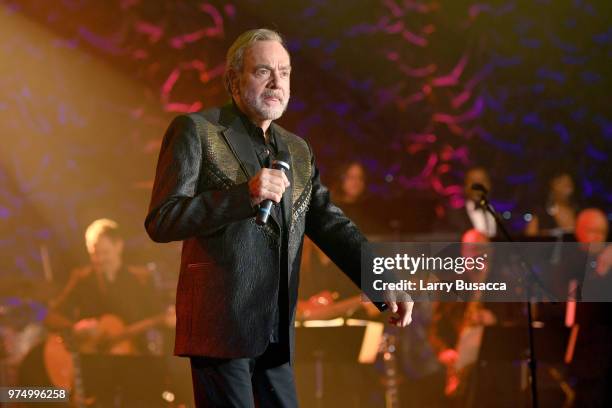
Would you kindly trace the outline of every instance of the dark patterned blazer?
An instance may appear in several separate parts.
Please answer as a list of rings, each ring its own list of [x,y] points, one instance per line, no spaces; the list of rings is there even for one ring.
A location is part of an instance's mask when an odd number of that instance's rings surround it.
[[[183,241],[176,305],[177,320],[175,354],[227,358],[254,357],[266,350],[273,328],[273,313],[279,294],[284,305],[279,312],[281,321],[280,339],[286,346],[285,360],[288,360],[293,347],[293,329],[303,237],[305,233],[358,285],[360,280],[360,248],[365,239],[356,226],[331,202],[328,190],[321,182],[312,151],[306,141],[273,123],[279,151],[289,151],[291,169],[287,175],[291,185],[284,193],[281,208],[288,234],[281,234],[279,223],[273,220],[263,227],[255,223],[255,210],[250,204],[248,181],[261,169],[244,125],[232,104],[223,107],[176,117],[168,128],[161,147],[149,211],[144,224],[149,235],[155,242]],[[280,285],[286,285],[287,290],[279,290]]]

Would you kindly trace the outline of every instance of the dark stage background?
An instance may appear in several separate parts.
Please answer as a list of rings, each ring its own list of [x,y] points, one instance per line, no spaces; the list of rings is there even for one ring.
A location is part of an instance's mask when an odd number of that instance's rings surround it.
[[[227,102],[221,79],[226,48],[243,30],[264,26],[284,33],[292,55],[292,97],[288,112],[279,123],[313,143],[323,175],[328,177],[340,161],[358,159],[367,165],[370,195],[379,196],[386,220],[396,219],[402,234],[426,233],[446,206],[460,206],[463,170],[478,163],[491,169],[496,209],[509,212],[509,221],[516,232],[524,227],[524,214],[545,200],[546,181],[555,170],[565,169],[576,178],[583,205],[595,205],[612,214],[612,175],[609,162],[612,143],[612,2],[606,1],[383,1],[252,1],[228,2],[108,0],[0,1],[0,277],[19,276],[36,278],[42,276],[41,247],[47,248],[56,279],[63,282],[70,268],[87,261],[82,232],[94,218],[107,217],[118,220],[126,234],[128,252],[132,262],[167,262],[167,273],[174,275],[178,267],[178,245],[155,245],[147,239],[143,226],[159,145],[165,128],[173,115]]]

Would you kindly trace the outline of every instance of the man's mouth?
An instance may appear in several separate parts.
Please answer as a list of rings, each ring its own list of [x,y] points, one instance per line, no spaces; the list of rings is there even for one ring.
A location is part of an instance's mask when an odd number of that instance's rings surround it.
[[[280,103],[280,99],[276,97],[272,96],[263,97],[266,102],[276,102]]]

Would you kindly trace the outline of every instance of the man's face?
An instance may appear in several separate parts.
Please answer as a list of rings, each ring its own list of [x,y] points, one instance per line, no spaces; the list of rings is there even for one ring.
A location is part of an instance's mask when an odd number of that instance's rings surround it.
[[[290,98],[290,76],[291,68],[289,55],[283,46],[278,41],[257,41],[245,52],[242,72],[238,73],[233,82],[234,86],[233,95],[239,107],[244,110],[246,115],[260,121],[279,119],[286,109]]]
[[[550,186],[553,199],[558,200],[565,200],[569,198],[573,194],[574,190],[574,184],[572,178],[567,174],[561,174],[553,179]]]
[[[587,209],[580,213],[577,220],[575,230],[575,234],[578,242],[592,244],[605,242],[607,237],[608,229],[608,222],[604,214],[594,210]]]
[[[462,257],[477,258],[482,256],[484,267],[480,270],[476,268],[469,272],[466,276],[473,282],[483,282],[486,280],[488,272],[489,258],[492,253],[492,247],[489,245],[490,241],[485,235],[475,229],[470,229],[464,233],[462,237],[461,254]]]
[[[94,270],[102,272],[107,270],[121,263],[121,258],[123,247],[123,240],[114,240],[104,235],[100,235],[93,245],[90,254],[90,260]]]
[[[480,169],[472,169],[465,175],[464,184],[464,189],[465,197],[473,201],[478,201],[481,196],[481,192],[472,190],[472,185],[478,183],[483,185],[487,190],[491,191],[491,183],[488,174],[484,170]]]

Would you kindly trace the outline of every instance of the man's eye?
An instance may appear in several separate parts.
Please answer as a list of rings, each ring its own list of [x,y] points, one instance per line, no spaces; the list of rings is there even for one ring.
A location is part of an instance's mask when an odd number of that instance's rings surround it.
[[[267,76],[269,74],[269,70],[265,69],[261,69],[257,70],[257,75],[260,76]]]
[[[289,71],[282,71],[280,75],[282,78],[286,78],[289,77],[290,73]]]

